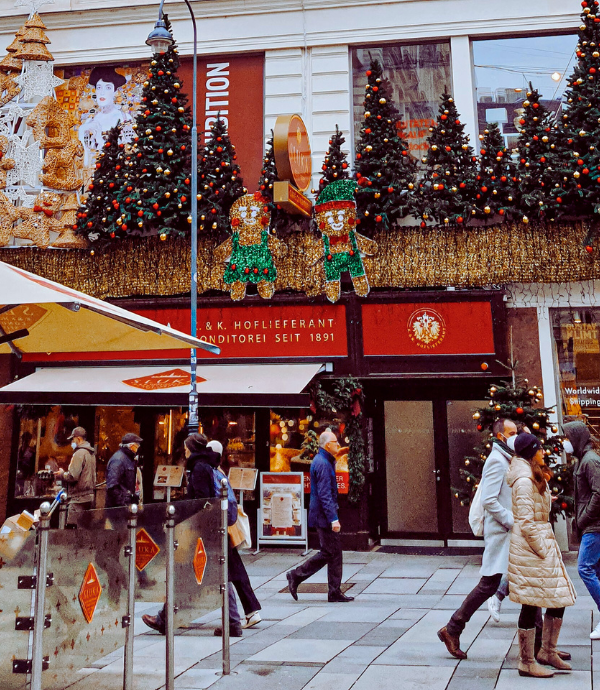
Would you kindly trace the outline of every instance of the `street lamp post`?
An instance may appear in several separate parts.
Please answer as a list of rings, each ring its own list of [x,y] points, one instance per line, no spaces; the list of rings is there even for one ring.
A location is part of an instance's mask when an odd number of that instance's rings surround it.
[[[195,15],[188,0],[184,0],[190,13],[193,27],[193,79],[192,102],[191,157],[191,257],[190,261],[191,279],[191,287],[190,304],[191,314],[190,333],[195,338],[197,333],[197,296],[198,286],[197,263],[198,246],[197,237],[197,90],[197,31]],[[160,0],[159,15],[154,28],[146,40],[146,44],[150,46],[155,55],[167,51],[174,41],[163,19],[163,10],[164,0]],[[190,353],[191,384],[189,396],[189,415],[188,424],[189,432],[197,432],[199,425],[198,413],[197,372],[197,352],[195,348]]]

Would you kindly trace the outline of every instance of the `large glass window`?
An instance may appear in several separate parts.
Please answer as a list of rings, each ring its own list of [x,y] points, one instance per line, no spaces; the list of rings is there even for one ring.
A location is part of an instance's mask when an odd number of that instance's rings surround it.
[[[576,418],[581,415],[586,415],[593,426],[600,432],[600,310],[594,309],[552,309],[554,334],[559,372],[562,418]]]
[[[479,134],[483,133],[488,123],[497,122],[509,148],[514,148],[518,135],[517,124],[523,112],[522,106],[530,82],[540,93],[542,103],[555,112],[560,113],[563,93],[566,87],[566,81],[574,65],[577,35],[568,35],[481,40],[472,43],[476,87]]]
[[[353,106],[355,139],[358,139],[364,115],[364,97],[367,80],[366,72],[372,59],[377,59],[383,64],[385,77],[390,81],[393,91],[393,99],[399,110],[400,116],[398,123],[399,133],[406,141],[412,155],[419,159],[427,148],[426,139],[429,134],[429,129],[435,122],[441,94],[446,90],[452,90],[450,56],[450,47],[448,43],[428,43],[419,45],[405,45],[401,44],[356,48],[352,51],[353,71]]]

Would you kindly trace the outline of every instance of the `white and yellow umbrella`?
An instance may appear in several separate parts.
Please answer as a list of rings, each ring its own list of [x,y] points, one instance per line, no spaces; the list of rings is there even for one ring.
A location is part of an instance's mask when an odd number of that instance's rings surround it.
[[[169,350],[188,348],[202,349],[215,354],[221,353],[218,347],[139,315],[0,261],[0,355],[14,352],[18,354],[45,353],[106,352]]]

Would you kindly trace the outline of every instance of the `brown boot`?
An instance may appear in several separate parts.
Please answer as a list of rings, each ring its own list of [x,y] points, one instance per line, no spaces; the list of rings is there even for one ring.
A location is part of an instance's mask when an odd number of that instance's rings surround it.
[[[544,678],[548,678],[553,676],[554,672],[544,667],[537,663],[534,657],[534,650],[535,629],[518,629],[518,636],[520,651],[520,655],[518,667],[519,676],[524,676]]]
[[[444,627],[437,632],[438,638],[444,643],[449,653],[456,658],[463,660],[463,659],[467,659],[467,654],[460,649],[460,637],[452,635],[448,632],[447,627]]]
[[[542,646],[537,656],[538,661],[543,664],[549,665],[559,670],[568,671],[572,669],[571,665],[562,660],[558,654],[556,647],[562,624],[562,619],[551,616],[546,613],[544,619],[542,637]]]

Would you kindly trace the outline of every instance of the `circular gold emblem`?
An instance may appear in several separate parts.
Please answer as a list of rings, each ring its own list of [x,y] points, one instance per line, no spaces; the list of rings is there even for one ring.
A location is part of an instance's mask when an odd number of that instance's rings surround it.
[[[421,308],[416,310],[410,315],[407,325],[409,336],[418,346],[427,349],[432,349],[439,345],[444,339],[446,332],[446,326],[443,317],[435,310],[428,308]]]

